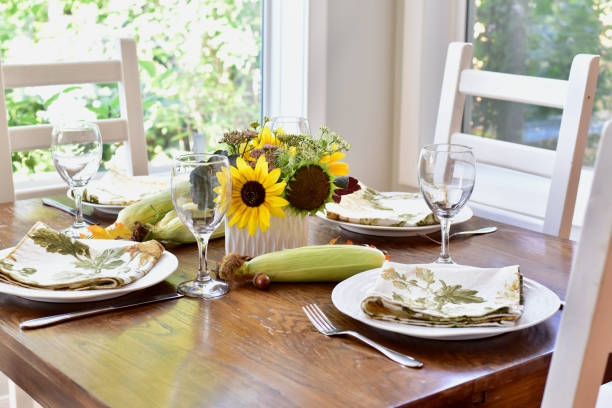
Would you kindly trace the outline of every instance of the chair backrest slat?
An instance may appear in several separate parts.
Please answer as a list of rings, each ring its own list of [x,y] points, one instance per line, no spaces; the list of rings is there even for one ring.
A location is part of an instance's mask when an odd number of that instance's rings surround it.
[[[19,126],[8,128],[12,152],[23,151],[27,151],[35,149],[45,149],[50,147],[52,129],[53,125],[30,125],[26,126]],[[127,123],[126,119],[117,118],[94,121],[100,128],[104,143],[112,143],[124,141],[128,140]]]
[[[72,62],[39,64],[7,64],[2,66],[4,77],[4,85],[5,89],[9,89],[51,85],[119,82],[122,80],[121,61],[115,60],[106,60],[102,61]]]
[[[544,106],[562,109],[566,99],[568,86],[568,82],[564,80],[550,79],[478,70],[468,69],[461,72],[459,91],[464,94],[520,103]]]
[[[593,182],[587,208],[587,213],[573,264],[564,308],[542,403],[542,408],[594,407],[596,402],[609,354],[612,350],[612,213],[612,190],[610,186],[610,176],[612,172],[612,122],[607,122],[602,133]]]
[[[599,56],[582,54],[576,56],[573,60],[568,80],[551,79],[475,70],[470,68],[472,61],[472,45],[467,43],[450,43],[448,50],[434,139],[434,143],[459,143],[468,145],[476,149],[476,161],[523,172],[551,178],[551,186],[542,230],[546,233],[568,238],[571,230],[578,184],[587,137],[597,79]],[[469,95],[563,109],[556,153],[543,149],[465,134],[461,130],[466,95]]]
[[[472,148],[479,163],[483,163],[520,171],[539,176],[550,178],[553,174],[555,159],[555,151],[524,145],[481,137],[463,133],[452,134],[451,142],[468,146]]]

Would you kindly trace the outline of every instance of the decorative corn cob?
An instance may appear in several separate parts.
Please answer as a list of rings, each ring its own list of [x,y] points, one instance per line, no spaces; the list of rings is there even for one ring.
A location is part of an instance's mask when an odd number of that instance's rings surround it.
[[[170,190],[167,190],[128,206],[121,210],[118,216],[116,223],[121,223],[132,231],[135,240],[140,241],[145,241],[154,239],[159,241],[166,245],[174,245],[194,243],[196,238],[181,221],[178,217],[173,205]],[[218,238],[224,236],[224,224],[222,223],[215,231],[210,239]]]
[[[384,253],[376,249],[362,246],[350,245],[323,245],[319,246],[310,246],[274,252],[258,256],[252,259],[235,254],[230,254],[225,257],[218,274],[218,278],[230,282],[238,283],[250,280],[258,273],[266,274],[272,281],[281,282],[335,282],[343,280],[359,272],[381,267],[385,259]]]
[[[168,212],[174,209],[171,196],[170,189],[167,190],[130,205],[121,210],[118,215],[116,222],[121,223],[128,228],[133,229],[137,221],[141,224],[154,223],[161,219]]]

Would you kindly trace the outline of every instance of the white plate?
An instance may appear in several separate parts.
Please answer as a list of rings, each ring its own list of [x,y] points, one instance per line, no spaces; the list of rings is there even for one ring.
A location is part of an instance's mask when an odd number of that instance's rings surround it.
[[[544,286],[528,278],[523,278],[525,305],[523,315],[519,318],[514,326],[500,327],[480,327],[458,328],[426,327],[373,319],[369,317],[362,311],[360,306],[368,291],[374,284],[376,279],[380,275],[381,268],[377,268],[353,276],[339,283],[332,292],[332,301],[336,308],[345,314],[370,326],[398,333],[421,338],[444,340],[464,340],[490,337],[505,333],[524,329],[545,321],[559,310],[560,300],[556,294]]]
[[[440,225],[436,224],[424,226],[410,227],[400,227],[356,224],[327,218],[325,214],[319,211],[316,215],[321,218],[327,221],[338,225],[342,228],[350,231],[363,234],[380,236],[401,237],[423,234],[440,231]],[[473,215],[472,210],[466,206],[451,220],[452,225],[456,225],[468,221]]]
[[[178,261],[176,257],[168,251],[164,251],[161,257],[152,269],[144,276],[131,284],[115,289],[89,290],[76,291],[58,290],[36,289],[22,287],[0,282],[0,293],[12,295],[32,300],[45,302],[60,303],[68,303],[98,301],[112,298],[124,295],[131,292],[147,288],[163,281],[177,269],[178,265]],[[108,248],[125,245],[129,245],[135,243],[131,241],[109,240],[84,240],[90,247],[102,250]],[[0,251],[0,258],[4,258],[13,248],[8,248]]]
[[[105,214],[112,215],[117,215],[122,209],[126,207],[125,205],[101,204],[93,203],[83,200],[82,202],[83,206],[87,207],[91,207],[95,210]],[[67,195],[70,199],[74,199],[71,194],[71,190],[68,190]]]

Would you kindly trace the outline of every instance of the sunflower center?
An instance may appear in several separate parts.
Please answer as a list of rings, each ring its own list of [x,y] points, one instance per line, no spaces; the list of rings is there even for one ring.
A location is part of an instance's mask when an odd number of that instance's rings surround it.
[[[264,203],[266,194],[265,190],[262,184],[256,181],[247,181],[243,186],[241,190],[241,196],[242,200],[247,206],[252,207],[257,207]]]
[[[286,198],[293,207],[302,210],[311,211],[317,209],[323,205],[329,196],[330,192],[330,179],[327,173],[318,165],[307,165],[298,169],[289,183]]]

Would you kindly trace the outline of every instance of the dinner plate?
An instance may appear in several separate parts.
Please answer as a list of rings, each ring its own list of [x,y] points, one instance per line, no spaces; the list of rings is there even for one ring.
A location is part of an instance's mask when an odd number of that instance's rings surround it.
[[[125,205],[107,204],[100,204],[88,202],[83,199],[82,202],[83,206],[93,208],[94,210],[104,214],[116,216],[122,209],[126,207]],[[74,199],[71,193],[71,190],[68,190],[67,195],[70,199]]]
[[[0,282],[0,293],[17,296],[28,299],[37,301],[57,303],[70,303],[96,301],[108,299],[124,295],[139,290],[147,288],[163,281],[177,269],[178,265],[178,261],[176,257],[168,251],[164,251],[155,266],[145,275],[134,282],[116,289],[84,290],[77,291],[59,290],[37,289],[23,287]],[[100,250],[118,246],[135,244],[133,241],[111,240],[83,240],[91,247]],[[13,248],[7,248],[0,251],[0,258],[6,257]]]
[[[327,218],[323,212],[318,212],[317,216],[327,221],[338,225],[342,228],[350,231],[362,234],[381,236],[398,237],[412,236],[440,231],[440,225],[436,224],[423,226],[411,227],[401,227],[385,226],[358,224],[341,221]],[[456,225],[468,221],[473,215],[472,210],[466,206],[451,220],[452,225]]]
[[[560,306],[560,299],[554,292],[537,282],[527,278],[523,278],[524,298],[524,313],[513,326],[495,327],[468,327],[464,328],[426,327],[380,320],[370,318],[361,310],[361,301],[365,298],[367,293],[373,286],[382,268],[378,268],[357,274],[341,282],[332,291],[332,301],[336,308],[345,314],[370,326],[415,337],[440,340],[464,340],[484,338],[528,328],[544,321],[556,313]]]

